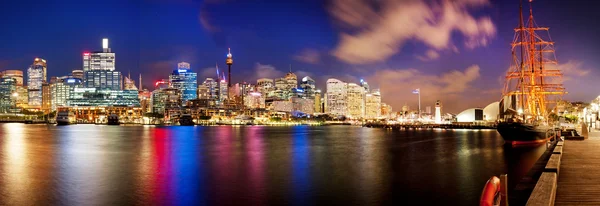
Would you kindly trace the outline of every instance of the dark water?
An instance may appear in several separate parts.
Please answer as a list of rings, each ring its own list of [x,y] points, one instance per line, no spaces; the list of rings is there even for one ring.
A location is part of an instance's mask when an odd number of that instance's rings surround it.
[[[508,172],[512,187],[544,151],[544,147],[513,149],[503,147],[503,142],[496,130],[417,130],[401,131],[345,126],[249,127],[160,127],[76,125],[59,127],[42,125],[0,124],[0,205],[46,205],[50,204],[71,205],[271,205],[390,205],[395,204],[428,205],[477,205],[481,190],[488,177]]]

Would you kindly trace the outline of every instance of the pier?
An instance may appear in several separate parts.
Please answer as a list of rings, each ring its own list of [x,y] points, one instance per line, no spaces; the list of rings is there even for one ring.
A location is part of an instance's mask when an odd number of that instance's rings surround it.
[[[555,201],[555,205],[600,205],[600,132],[590,132],[588,138],[582,141],[572,140],[566,140],[560,164],[560,172],[558,177],[558,181]]]
[[[551,155],[541,159],[547,159],[536,181],[527,201],[526,205],[600,205],[600,164],[600,131],[589,132],[583,131],[584,138],[578,138],[566,137],[564,142],[558,142],[555,147],[550,149]],[[512,201],[512,203],[520,203],[517,201]]]
[[[395,130],[405,129],[426,128],[431,128],[452,129],[495,129],[497,125],[489,123],[484,124],[464,123],[442,124],[394,124],[372,123],[367,123],[363,125],[364,127],[379,128],[383,128]]]

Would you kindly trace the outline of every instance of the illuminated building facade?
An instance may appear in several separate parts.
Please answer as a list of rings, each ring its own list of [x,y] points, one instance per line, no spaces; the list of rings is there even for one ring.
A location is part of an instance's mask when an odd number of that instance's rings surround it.
[[[131,107],[140,107],[140,104],[138,96],[138,91],[132,90],[96,90],[96,88],[83,88],[75,87],[71,93],[69,98],[67,101],[67,105],[71,107],[78,106],[106,107],[114,106]]]
[[[327,79],[326,106],[326,113],[334,115],[343,116],[347,115],[348,108],[347,97],[347,83],[336,79]]]
[[[219,87],[219,82],[216,81],[212,78],[206,78],[204,82],[203,81],[203,86],[204,86],[208,89],[209,97],[208,99],[217,100],[221,99],[220,98]]]
[[[16,91],[17,95],[16,102],[17,107],[22,108],[28,107],[28,90],[26,86],[16,86]]]
[[[87,52],[83,54],[83,72],[98,70],[115,71],[115,53],[112,52],[108,45],[108,39],[104,38],[102,41],[103,51],[101,52],[95,52],[89,53]]]
[[[197,98],[197,73],[190,71],[190,64],[186,62],[180,62],[177,69],[173,71],[173,72],[170,76],[169,80],[170,80],[171,87],[181,90],[182,100],[183,104],[190,100]]]
[[[301,82],[300,87],[303,91],[303,98],[312,99],[316,98],[315,97],[315,91],[316,89],[315,80],[314,80],[308,76],[304,76],[306,77],[303,77]]]
[[[381,115],[381,96],[379,90],[374,90],[370,93],[366,94],[366,99],[365,103],[366,111],[366,115],[365,113],[366,118],[372,119],[379,118]]]
[[[73,70],[71,74],[72,77],[77,78],[83,80],[84,78],[84,71],[82,70]]]
[[[219,83],[219,100],[222,104],[223,103],[227,100],[228,100],[228,83],[225,79],[221,79]]]
[[[268,94],[275,90],[275,84],[273,79],[263,78],[257,80],[257,86],[256,84],[257,91],[261,93],[263,97],[267,97]]]
[[[298,97],[293,97],[291,98],[292,106],[292,111],[294,114],[294,116],[299,116],[302,114],[309,114],[309,115],[314,113],[314,101],[315,100]]]
[[[57,79],[55,83],[50,84],[51,96],[52,96],[51,101],[51,109],[56,110],[59,108],[67,106],[67,101],[70,97],[71,93],[75,87],[81,87],[82,83],[82,79],[70,77],[69,78]]]
[[[42,83],[46,82],[47,76],[46,78],[47,67],[46,60],[39,58],[35,58],[33,64],[29,67],[27,72],[28,74],[28,85],[27,83],[28,91],[28,106],[32,108],[41,108],[42,104]]]
[[[133,80],[129,77],[125,77],[124,80],[124,90],[133,90],[137,91],[138,89],[135,85],[135,81]]]
[[[17,80],[9,76],[2,76],[4,77],[0,77],[0,113],[5,113],[9,112],[11,108],[15,108],[16,106],[16,88]]]
[[[19,70],[7,70],[0,72],[0,77],[5,76],[10,77],[16,80],[16,86],[23,86],[23,71]]]
[[[265,108],[265,98],[262,94],[262,93],[255,91],[249,93],[248,94],[244,99],[245,106],[248,108],[255,109],[260,109]]]
[[[45,82],[45,83],[42,84],[42,103],[41,107],[42,111],[46,113],[50,112],[52,106],[51,103],[52,98],[51,93],[50,84]]]
[[[156,82],[155,83],[155,90],[164,89],[169,88],[170,87],[169,82],[169,80],[167,79],[162,79]]]
[[[103,51],[101,52],[84,53],[83,58],[84,86],[87,88],[94,88],[97,90],[121,90],[122,88],[121,82],[122,78],[121,72],[115,71],[115,55],[108,46],[108,39],[103,39],[102,46],[103,44]]]
[[[354,83],[350,83],[348,84],[347,85],[347,115],[349,118],[358,119],[363,118],[365,115],[365,88]]]

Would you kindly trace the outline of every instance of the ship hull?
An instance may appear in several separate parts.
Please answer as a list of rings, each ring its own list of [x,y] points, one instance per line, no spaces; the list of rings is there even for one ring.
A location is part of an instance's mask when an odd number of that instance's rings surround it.
[[[179,119],[179,122],[180,126],[193,126],[194,124],[193,119],[190,117],[183,117]]]
[[[537,144],[543,143],[554,137],[554,130],[544,127],[540,127],[532,125],[520,123],[499,123],[497,126],[497,131],[500,133],[506,144],[518,145]]]

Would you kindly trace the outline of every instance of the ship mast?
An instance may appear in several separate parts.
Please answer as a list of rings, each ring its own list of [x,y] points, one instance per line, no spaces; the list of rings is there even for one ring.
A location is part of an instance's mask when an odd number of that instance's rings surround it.
[[[530,7],[527,25],[525,25],[523,14],[523,2],[521,0],[519,11],[519,26],[515,30],[515,36],[511,45],[512,49],[513,62],[507,74],[504,89],[503,96],[509,96],[520,97],[519,105],[515,109],[519,112],[522,119],[543,120],[547,117],[549,110],[547,105],[556,103],[556,99],[548,98],[551,96],[562,96],[565,92],[562,83],[562,73],[557,67],[556,57],[554,53],[554,43],[551,39],[548,31],[549,27],[538,27],[535,23],[533,16],[532,4],[531,0],[529,2]],[[546,37],[535,32],[546,32]],[[553,67],[546,67],[546,65],[553,65]]]

